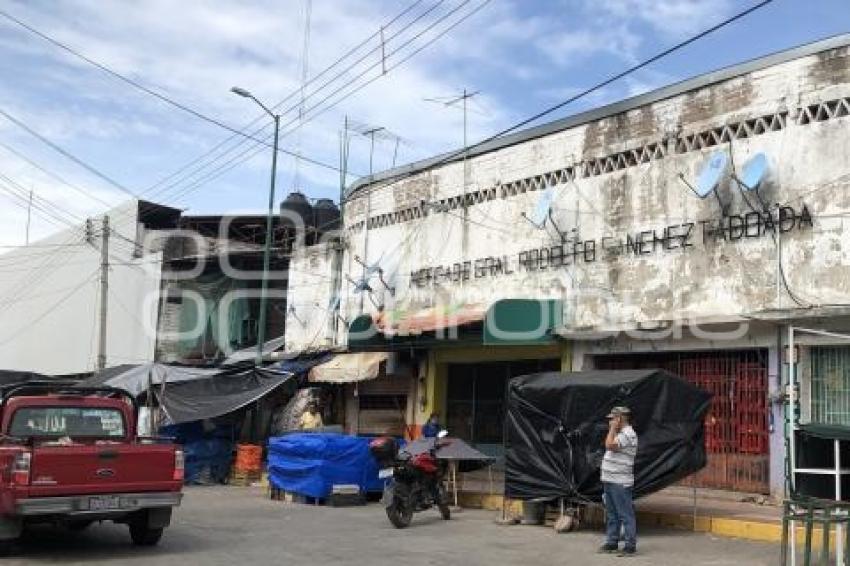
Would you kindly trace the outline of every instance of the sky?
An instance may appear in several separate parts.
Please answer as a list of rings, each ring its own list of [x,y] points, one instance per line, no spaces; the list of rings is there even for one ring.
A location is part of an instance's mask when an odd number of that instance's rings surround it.
[[[465,91],[478,93],[469,101],[467,136],[470,144],[515,124],[755,3],[750,0],[303,0],[186,1],[156,0],[0,0],[1,11],[130,80],[185,107],[180,109],[71,54],[0,15],[0,110],[49,141],[52,147],[0,113],[0,252],[22,245],[27,238],[27,194],[31,190],[40,206],[30,219],[30,241],[105,210],[133,195],[201,214],[261,212],[267,207],[271,149],[255,141],[271,137],[271,120],[250,100],[230,93],[231,86],[243,87],[281,115],[281,147],[306,159],[281,154],[278,164],[277,201],[296,188],[312,198],[340,198],[340,132],[347,116],[353,125],[347,183],[370,172],[370,138],[357,133],[381,126],[371,158],[374,172],[463,147],[463,113],[459,105],[442,104]],[[849,0],[775,0],[766,7],[646,68],[547,116],[545,122],[628,97],[728,65],[850,31]],[[252,141],[222,126],[251,133]]]

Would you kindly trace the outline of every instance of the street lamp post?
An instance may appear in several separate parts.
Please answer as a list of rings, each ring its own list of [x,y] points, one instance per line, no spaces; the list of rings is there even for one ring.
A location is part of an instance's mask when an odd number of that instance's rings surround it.
[[[268,283],[270,260],[270,256],[273,237],[273,220],[275,191],[276,171],[278,147],[280,116],[274,113],[247,90],[234,86],[230,91],[239,96],[251,99],[269,115],[273,118],[275,127],[273,147],[273,153],[266,227],[266,233],[263,260],[263,271],[261,285],[260,308],[258,326],[258,339],[256,361],[257,366],[262,365],[267,319]]]

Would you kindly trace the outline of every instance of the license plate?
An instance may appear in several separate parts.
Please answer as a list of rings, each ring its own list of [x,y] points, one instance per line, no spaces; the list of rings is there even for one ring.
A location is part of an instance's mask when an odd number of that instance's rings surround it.
[[[389,469],[385,469],[379,470],[378,474],[378,478],[380,479],[384,479],[393,477],[394,470],[391,468],[387,468]]]
[[[98,496],[89,498],[89,511],[96,511],[120,509],[120,497],[116,496]]]

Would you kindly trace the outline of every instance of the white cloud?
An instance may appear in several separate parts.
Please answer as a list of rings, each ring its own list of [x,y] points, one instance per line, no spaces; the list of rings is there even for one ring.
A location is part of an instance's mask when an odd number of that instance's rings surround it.
[[[730,0],[585,0],[592,10],[604,13],[621,21],[641,23],[650,27],[657,32],[672,37],[682,37],[695,33],[724,18],[731,12],[734,3]]]
[[[618,59],[632,61],[641,42],[640,37],[629,30],[626,26],[621,25],[610,28],[579,29],[574,31],[564,32],[553,32],[537,40],[538,47],[557,64],[563,67],[574,67],[586,62],[591,57],[602,55],[612,56]]]

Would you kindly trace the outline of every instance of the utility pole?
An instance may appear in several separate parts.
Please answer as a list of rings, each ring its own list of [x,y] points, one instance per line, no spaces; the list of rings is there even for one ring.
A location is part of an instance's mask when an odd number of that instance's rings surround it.
[[[266,336],[268,292],[268,285],[271,249],[273,242],[273,226],[276,172],[279,138],[280,115],[275,113],[245,89],[238,87],[232,87],[231,92],[241,97],[248,98],[252,100],[272,118],[274,123],[274,139],[269,194],[264,251],[263,256],[263,266],[259,312],[257,349],[255,361],[256,366],[261,366],[264,355],[263,349]]]
[[[108,295],[109,253],[109,236],[110,232],[109,219],[109,215],[104,215],[102,224],[101,247],[101,277],[99,323],[99,340],[98,347],[97,368],[99,372],[105,369],[107,361],[106,346],[107,348],[107,325]]]
[[[32,188],[29,192],[28,206],[27,211],[26,233],[25,242],[28,246],[30,239],[31,212],[33,196],[33,192]]]

